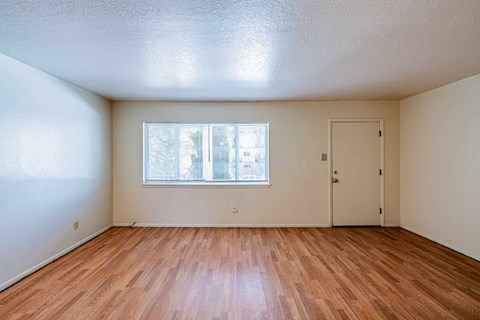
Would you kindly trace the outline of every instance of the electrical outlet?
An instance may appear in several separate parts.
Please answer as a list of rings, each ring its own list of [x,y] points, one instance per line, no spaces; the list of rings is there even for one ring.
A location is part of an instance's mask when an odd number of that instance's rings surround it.
[[[237,207],[233,207],[232,212],[233,213],[238,213],[239,211]]]
[[[73,229],[76,230],[79,228],[79,222],[78,221],[74,221],[73,224]]]

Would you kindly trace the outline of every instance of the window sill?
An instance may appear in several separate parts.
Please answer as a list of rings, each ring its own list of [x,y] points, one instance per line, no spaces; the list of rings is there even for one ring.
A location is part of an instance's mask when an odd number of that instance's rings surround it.
[[[209,188],[214,187],[219,187],[224,188],[222,187],[236,188],[234,187],[246,188],[250,187],[255,188],[267,188],[271,187],[271,183],[267,182],[256,182],[240,183],[216,182],[214,183],[144,183],[140,186],[143,188],[169,187],[195,187],[193,188],[201,187],[205,187]]]

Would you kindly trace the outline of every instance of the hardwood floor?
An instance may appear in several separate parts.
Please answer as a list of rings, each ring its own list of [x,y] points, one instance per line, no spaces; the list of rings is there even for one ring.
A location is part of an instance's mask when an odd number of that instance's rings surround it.
[[[269,229],[247,228],[116,228],[110,230],[6,290],[0,293],[0,319],[383,319],[480,319],[480,263],[404,230],[396,228],[275,228]]]

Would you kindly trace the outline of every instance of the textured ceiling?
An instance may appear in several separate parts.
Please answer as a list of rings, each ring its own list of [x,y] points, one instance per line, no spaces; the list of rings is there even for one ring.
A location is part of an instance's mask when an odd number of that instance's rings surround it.
[[[378,100],[404,98],[480,72],[480,0],[230,0],[156,0],[128,1],[112,0],[52,1],[0,0],[0,52],[111,99],[162,100]]]

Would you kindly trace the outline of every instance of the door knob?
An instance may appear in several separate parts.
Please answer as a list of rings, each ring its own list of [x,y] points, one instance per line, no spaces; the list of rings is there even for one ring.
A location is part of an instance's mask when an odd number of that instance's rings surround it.
[[[332,176],[332,183],[337,183],[340,181],[336,178],[333,178]]]

